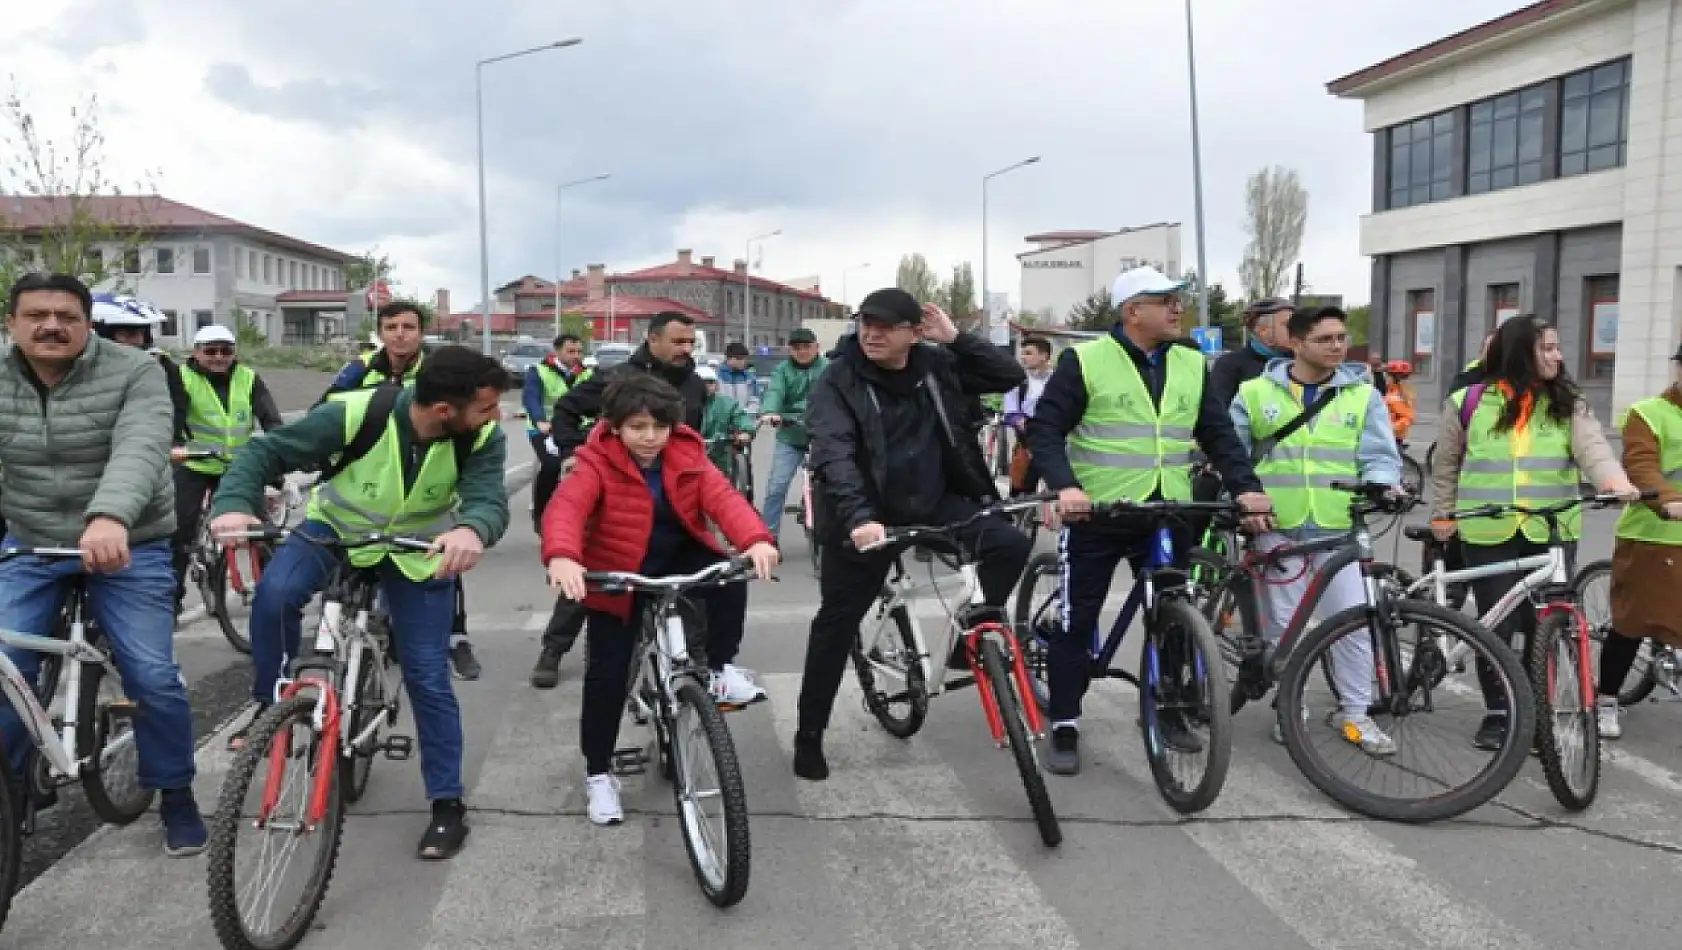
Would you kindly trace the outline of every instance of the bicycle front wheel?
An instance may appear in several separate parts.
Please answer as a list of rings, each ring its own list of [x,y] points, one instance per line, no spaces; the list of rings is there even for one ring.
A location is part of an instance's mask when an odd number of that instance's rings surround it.
[[[1194,814],[1208,807],[1220,793],[1227,772],[1231,750],[1230,702],[1220,645],[1204,619],[1189,602],[1170,596],[1157,605],[1157,627],[1148,634],[1141,660],[1140,723],[1152,776],[1165,802],[1182,814]]]
[[[0,927],[3,927],[11,906],[13,896],[17,889],[22,849],[22,836],[19,812],[23,803],[15,797],[15,788],[11,769],[5,756],[0,756]]]
[[[874,622],[875,633],[866,642],[862,628],[852,648],[852,659],[866,707],[888,733],[898,738],[908,738],[918,733],[926,718],[929,700],[924,670],[913,633],[909,612],[904,605],[898,605],[886,616],[867,617],[866,623]]]
[[[207,858],[208,892],[212,921],[223,946],[232,950],[290,950],[305,938],[325,896],[340,847],[344,805],[338,786],[339,774],[321,736],[312,728],[313,696],[299,695],[274,706],[249,729],[248,737],[223,784],[212,826]],[[310,805],[321,769],[329,769],[325,811],[319,824],[310,820]],[[273,794],[274,808],[263,817],[264,796]]]
[[[130,825],[150,808],[155,792],[140,785],[139,774],[140,765],[134,730],[134,720],[139,708],[123,696],[117,677],[107,676],[104,667],[91,663],[81,664],[77,733],[79,750],[89,758],[81,771],[83,790],[90,807],[105,822],[117,825]]]
[[[1589,806],[1597,795],[1600,772],[1600,737],[1592,687],[1586,681],[1595,674],[1589,664],[1589,649],[1577,626],[1580,615],[1574,610],[1558,610],[1547,615],[1530,639],[1527,662],[1536,703],[1536,748],[1547,782],[1557,801],[1569,810],[1581,810]]]
[[[261,543],[255,543],[244,549],[221,548],[209,562],[201,589],[208,611],[215,619],[228,642],[241,653],[250,654],[251,647],[248,635],[235,620],[231,607],[235,601],[247,607],[255,592],[256,578],[267,565],[272,553],[271,546]],[[236,589],[230,590],[231,582]]]
[[[1387,601],[1379,608],[1380,630],[1369,630],[1367,606],[1345,609],[1307,632],[1293,648],[1278,683],[1278,716],[1289,755],[1312,784],[1351,811],[1382,820],[1424,822],[1457,816],[1487,802],[1507,786],[1522,767],[1532,740],[1535,705],[1525,671],[1514,651],[1464,615],[1430,603],[1411,599]],[[1489,709],[1506,709],[1509,723],[1500,747],[1490,751],[1471,744]],[[1449,667],[1446,656],[1467,651],[1474,661],[1462,673]],[[1361,692],[1370,692],[1370,703],[1351,709]],[[1487,670],[1488,697],[1474,670]]]
[[[729,907],[741,901],[748,889],[751,854],[748,810],[740,767],[730,732],[712,696],[695,679],[687,679],[678,687],[670,732],[676,806],[686,848],[694,872],[706,898],[717,907]]]
[[[1015,602],[1013,619],[1015,632],[1028,670],[1033,694],[1031,698],[1043,713],[1049,711],[1048,645],[1061,623],[1061,563],[1057,552],[1045,552],[1033,556],[1028,563],[1020,580]]]
[[[1599,671],[1599,648],[1612,633],[1611,600],[1611,561],[1603,559],[1582,567],[1571,582],[1577,601],[1588,623],[1595,650],[1594,670]],[[1636,657],[1626,675],[1618,694],[1620,706],[1635,706],[1650,696],[1658,682],[1653,663],[1653,642],[1643,638]]]
[[[1047,847],[1057,847],[1062,841],[1061,830],[1051,802],[1011,669],[996,639],[986,636],[979,637],[982,672],[988,681],[990,697],[1003,724],[1008,744],[1028,796],[1033,816],[1043,842]]]

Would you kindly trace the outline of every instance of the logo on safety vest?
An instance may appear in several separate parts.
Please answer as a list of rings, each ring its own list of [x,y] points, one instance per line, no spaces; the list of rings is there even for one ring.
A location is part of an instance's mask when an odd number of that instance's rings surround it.
[[[370,481],[364,481],[361,486],[364,495],[369,498],[373,498],[377,495],[379,487],[377,482]]]
[[[426,498],[430,500],[437,499],[441,494],[443,490],[443,486],[434,484],[436,485],[430,485],[425,488],[423,493]]]
[[[1346,428],[1354,428],[1357,423],[1356,415],[1352,412],[1344,414],[1344,424]]]
[[[1265,419],[1270,423],[1276,423],[1280,417],[1281,411],[1279,405],[1275,403],[1269,403],[1263,406],[1262,412]]]

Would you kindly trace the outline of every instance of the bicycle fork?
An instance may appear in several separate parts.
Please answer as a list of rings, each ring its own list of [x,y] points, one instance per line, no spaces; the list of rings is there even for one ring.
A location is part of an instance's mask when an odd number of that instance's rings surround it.
[[[1592,709],[1596,701],[1592,670],[1594,666],[1590,648],[1590,637],[1586,617],[1572,605],[1562,602],[1553,602],[1542,607],[1538,615],[1538,630],[1551,614],[1565,612],[1573,635],[1577,656],[1577,672],[1580,690],[1585,706]],[[1557,677],[1557,668],[1551,652],[1544,662],[1550,709],[1553,704],[1551,699]]]
[[[981,643],[984,638],[991,638],[999,642],[1011,665],[1009,676],[1018,694],[1020,708],[1024,710],[1028,732],[1033,739],[1044,739],[1047,731],[1046,722],[1036,702],[1018,639],[1006,625],[995,623],[983,623],[966,634],[969,664],[993,740],[998,748],[1004,748],[1008,743],[1004,720],[1001,715],[992,684],[981,663]]]
[[[326,670],[306,670],[297,678],[276,683],[276,699],[279,704],[296,697],[303,689],[315,689],[315,704],[311,721],[312,732],[318,743],[318,767],[315,774],[303,831],[313,831],[325,818],[332,791],[332,783],[338,760],[342,714],[338,695]],[[278,804],[287,762],[292,756],[292,745],[277,734],[270,743],[268,776],[256,825],[265,827]],[[329,600],[324,603],[321,623],[316,636],[315,650],[333,655],[339,638],[338,626],[342,613],[342,604]]]

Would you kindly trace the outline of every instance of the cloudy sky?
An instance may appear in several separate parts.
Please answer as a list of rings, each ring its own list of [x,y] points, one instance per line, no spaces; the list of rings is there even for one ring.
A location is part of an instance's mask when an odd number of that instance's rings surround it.
[[[679,246],[729,262],[753,233],[783,229],[764,249],[764,275],[784,279],[817,273],[835,298],[847,268],[852,299],[891,277],[900,254],[921,250],[939,268],[981,259],[980,176],[1032,154],[1044,160],[992,183],[990,283],[1015,295],[1022,236],[1035,231],[1185,221],[1184,261],[1196,261],[1183,10],[1179,0],[483,0],[293,0],[279,5],[222,0],[39,0],[11,5],[0,41],[0,66],[49,132],[66,130],[71,107],[92,93],[101,98],[111,171],[126,182],[153,168],[167,197],[354,253],[376,245],[394,258],[401,287],[421,295],[448,286],[459,304],[476,299],[478,276],[473,64],[477,59],[576,35],[584,44],[492,66],[484,72],[492,282],[603,261],[616,271],[668,260]],[[1358,218],[1370,205],[1370,149],[1357,104],[1328,97],[1325,81],[1521,6],[1520,0],[1196,0],[1209,268],[1231,286],[1243,251],[1242,194],[1246,174],[1274,162],[1298,168],[1311,198],[1304,257],[1311,288],[1365,301],[1369,272],[1357,248]],[[567,191],[557,244],[556,183],[607,171],[612,179]]]

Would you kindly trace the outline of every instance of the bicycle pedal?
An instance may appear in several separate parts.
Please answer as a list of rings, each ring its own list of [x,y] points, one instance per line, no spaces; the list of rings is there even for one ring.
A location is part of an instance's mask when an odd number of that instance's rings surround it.
[[[139,714],[139,704],[127,698],[121,698],[102,704],[100,708],[106,716],[114,718],[122,718],[133,719]]]
[[[650,757],[646,749],[642,748],[627,748],[616,750],[613,755],[612,769],[615,775],[625,776],[645,774]]]
[[[405,761],[411,758],[413,754],[413,741],[411,737],[400,735],[392,735],[385,738],[380,747],[385,757],[392,761]]]

